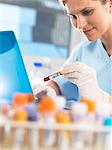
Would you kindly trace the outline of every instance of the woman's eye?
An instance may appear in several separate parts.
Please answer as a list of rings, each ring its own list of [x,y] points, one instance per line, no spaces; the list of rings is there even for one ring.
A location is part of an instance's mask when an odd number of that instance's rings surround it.
[[[68,14],[66,15],[69,17],[71,18],[69,19],[77,19],[77,16],[76,15]]]
[[[76,15],[72,15],[73,20],[74,19],[77,19],[77,16]]]
[[[84,14],[82,15],[87,16],[92,15],[94,10],[87,10],[81,13]]]

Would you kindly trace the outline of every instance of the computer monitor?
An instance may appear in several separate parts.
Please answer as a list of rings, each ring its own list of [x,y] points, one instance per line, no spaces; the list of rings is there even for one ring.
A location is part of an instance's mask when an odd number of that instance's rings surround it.
[[[27,93],[25,92],[32,93],[32,89],[29,81],[25,67],[23,61],[18,44],[15,36],[13,31],[1,31],[0,34],[0,99],[7,99],[10,104],[11,104],[13,95],[14,93],[18,92]]]

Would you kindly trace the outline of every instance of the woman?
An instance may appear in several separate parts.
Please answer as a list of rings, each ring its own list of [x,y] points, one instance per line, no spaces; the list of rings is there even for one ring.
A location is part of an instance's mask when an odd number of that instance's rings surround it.
[[[82,43],[75,48],[64,67],[63,66],[64,78],[60,77],[56,78],[53,82],[53,80],[48,83],[48,86],[52,87],[56,92],[57,94],[64,94],[64,92],[62,93],[62,87],[64,83],[65,82],[70,81],[72,83],[77,85],[83,98],[89,98],[96,101],[112,101],[112,47],[112,0],[59,0],[60,2],[64,7],[68,16],[70,17],[70,20],[73,26],[74,27],[78,29],[82,34],[84,34],[88,41]],[[65,79],[66,77],[66,81],[64,81]]]

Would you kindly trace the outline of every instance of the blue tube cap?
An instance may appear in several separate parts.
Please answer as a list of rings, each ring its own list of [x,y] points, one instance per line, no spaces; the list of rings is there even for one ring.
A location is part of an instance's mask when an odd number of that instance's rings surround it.
[[[104,126],[112,126],[112,117],[109,117],[105,119],[104,122]]]
[[[35,62],[33,63],[35,67],[42,67],[44,65],[40,62]]]

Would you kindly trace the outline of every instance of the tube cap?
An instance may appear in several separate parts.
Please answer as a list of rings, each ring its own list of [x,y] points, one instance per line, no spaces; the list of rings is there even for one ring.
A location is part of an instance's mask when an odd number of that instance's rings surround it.
[[[112,117],[109,117],[105,119],[104,122],[104,126],[112,126]]]

